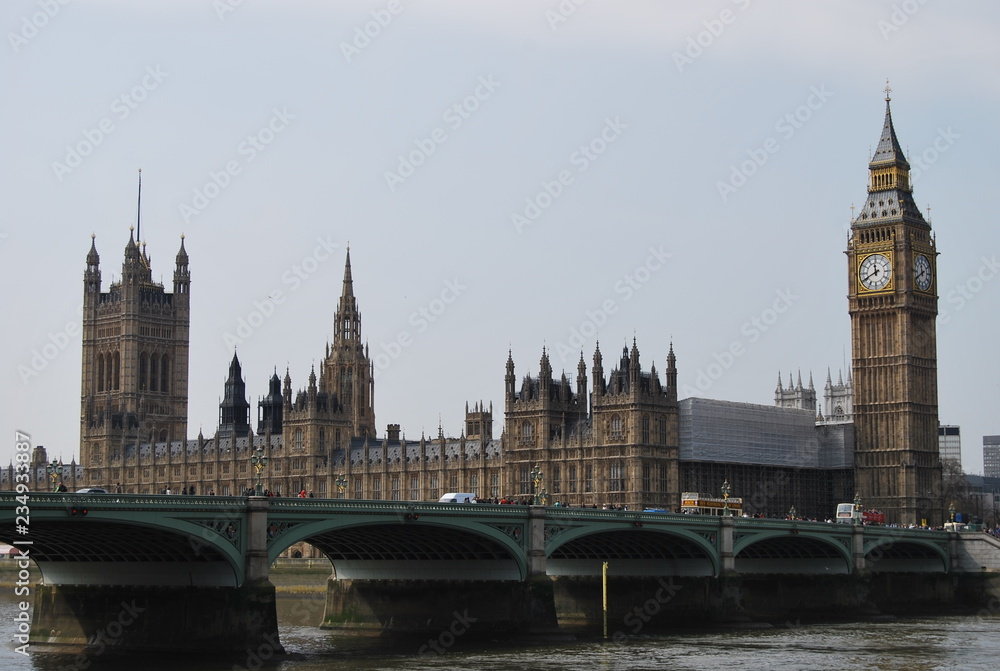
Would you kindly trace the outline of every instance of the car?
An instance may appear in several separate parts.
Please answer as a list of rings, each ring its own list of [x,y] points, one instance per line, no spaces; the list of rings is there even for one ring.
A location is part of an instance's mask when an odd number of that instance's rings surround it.
[[[107,494],[109,493],[106,489],[98,487],[86,487],[77,490],[76,493],[81,494]]]

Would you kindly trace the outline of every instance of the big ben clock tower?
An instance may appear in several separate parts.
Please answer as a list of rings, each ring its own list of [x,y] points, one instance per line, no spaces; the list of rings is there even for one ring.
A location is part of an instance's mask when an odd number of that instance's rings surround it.
[[[847,251],[849,276],[849,312],[851,317],[854,402],[856,487],[865,506],[884,510],[887,520],[904,524],[941,523],[941,471],[938,443],[938,415],[935,330],[937,313],[936,249],[930,226],[914,203],[908,165],[896,136],[890,113],[887,85],[885,121],[879,143],[869,165],[868,199],[853,222]]]

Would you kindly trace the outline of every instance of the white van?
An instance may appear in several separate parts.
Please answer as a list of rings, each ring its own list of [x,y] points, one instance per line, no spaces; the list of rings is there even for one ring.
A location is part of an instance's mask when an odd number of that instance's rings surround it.
[[[476,503],[477,495],[474,493],[447,493],[439,499],[439,503]]]

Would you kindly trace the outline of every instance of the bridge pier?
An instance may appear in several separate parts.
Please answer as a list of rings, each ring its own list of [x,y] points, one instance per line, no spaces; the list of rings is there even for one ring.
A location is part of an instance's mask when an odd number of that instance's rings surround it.
[[[30,640],[31,644],[83,646],[99,655],[105,651],[136,652],[162,651],[167,652],[193,651],[267,654],[284,654],[278,636],[274,586],[269,581],[258,581],[238,587],[200,587],[109,585],[36,585]]]
[[[394,580],[329,580],[326,605],[322,628],[348,631],[356,633],[426,636],[450,647],[447,641],[462,636],[474,637],[520,634],[550,634],[558,631],[554,606],[552,581],[545,577],[521,582],[504,581]]]

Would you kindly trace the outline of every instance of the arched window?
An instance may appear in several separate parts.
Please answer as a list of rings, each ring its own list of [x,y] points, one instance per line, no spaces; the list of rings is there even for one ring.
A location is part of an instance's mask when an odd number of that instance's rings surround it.
[[[149,387],[150,391],[156,392],[159,391],[159,356],[155,353],[150,356],[150,383]]]
[[[610,436],[613,439],[619,439],[623,438],[623,422],[620,416],[617,415],[612,418]]]
[[[169,359],[167,354],[163,354],[160,359],[161,376],[160,377],[160,392],[169,393]]]
[[[139,391],[147,390],[148,386],[147,382],[148,378],[148,373],[149,363],[148,356],[145,352],[141,352],[139,359],[138,386]]]
[[[528,442],[532,440],[533,436],[533,426],[531,422],[526,421],[521,424],[521,438],[522,442]]]
[[[294,435],[294,449],[300,452],[303,448],[303,433],[301,429],[296,429]]]
[[[105,387],[105,358],[103,354],[99,354],[97,357],[96,368],[97,391],[100,392],[104,391]]]

